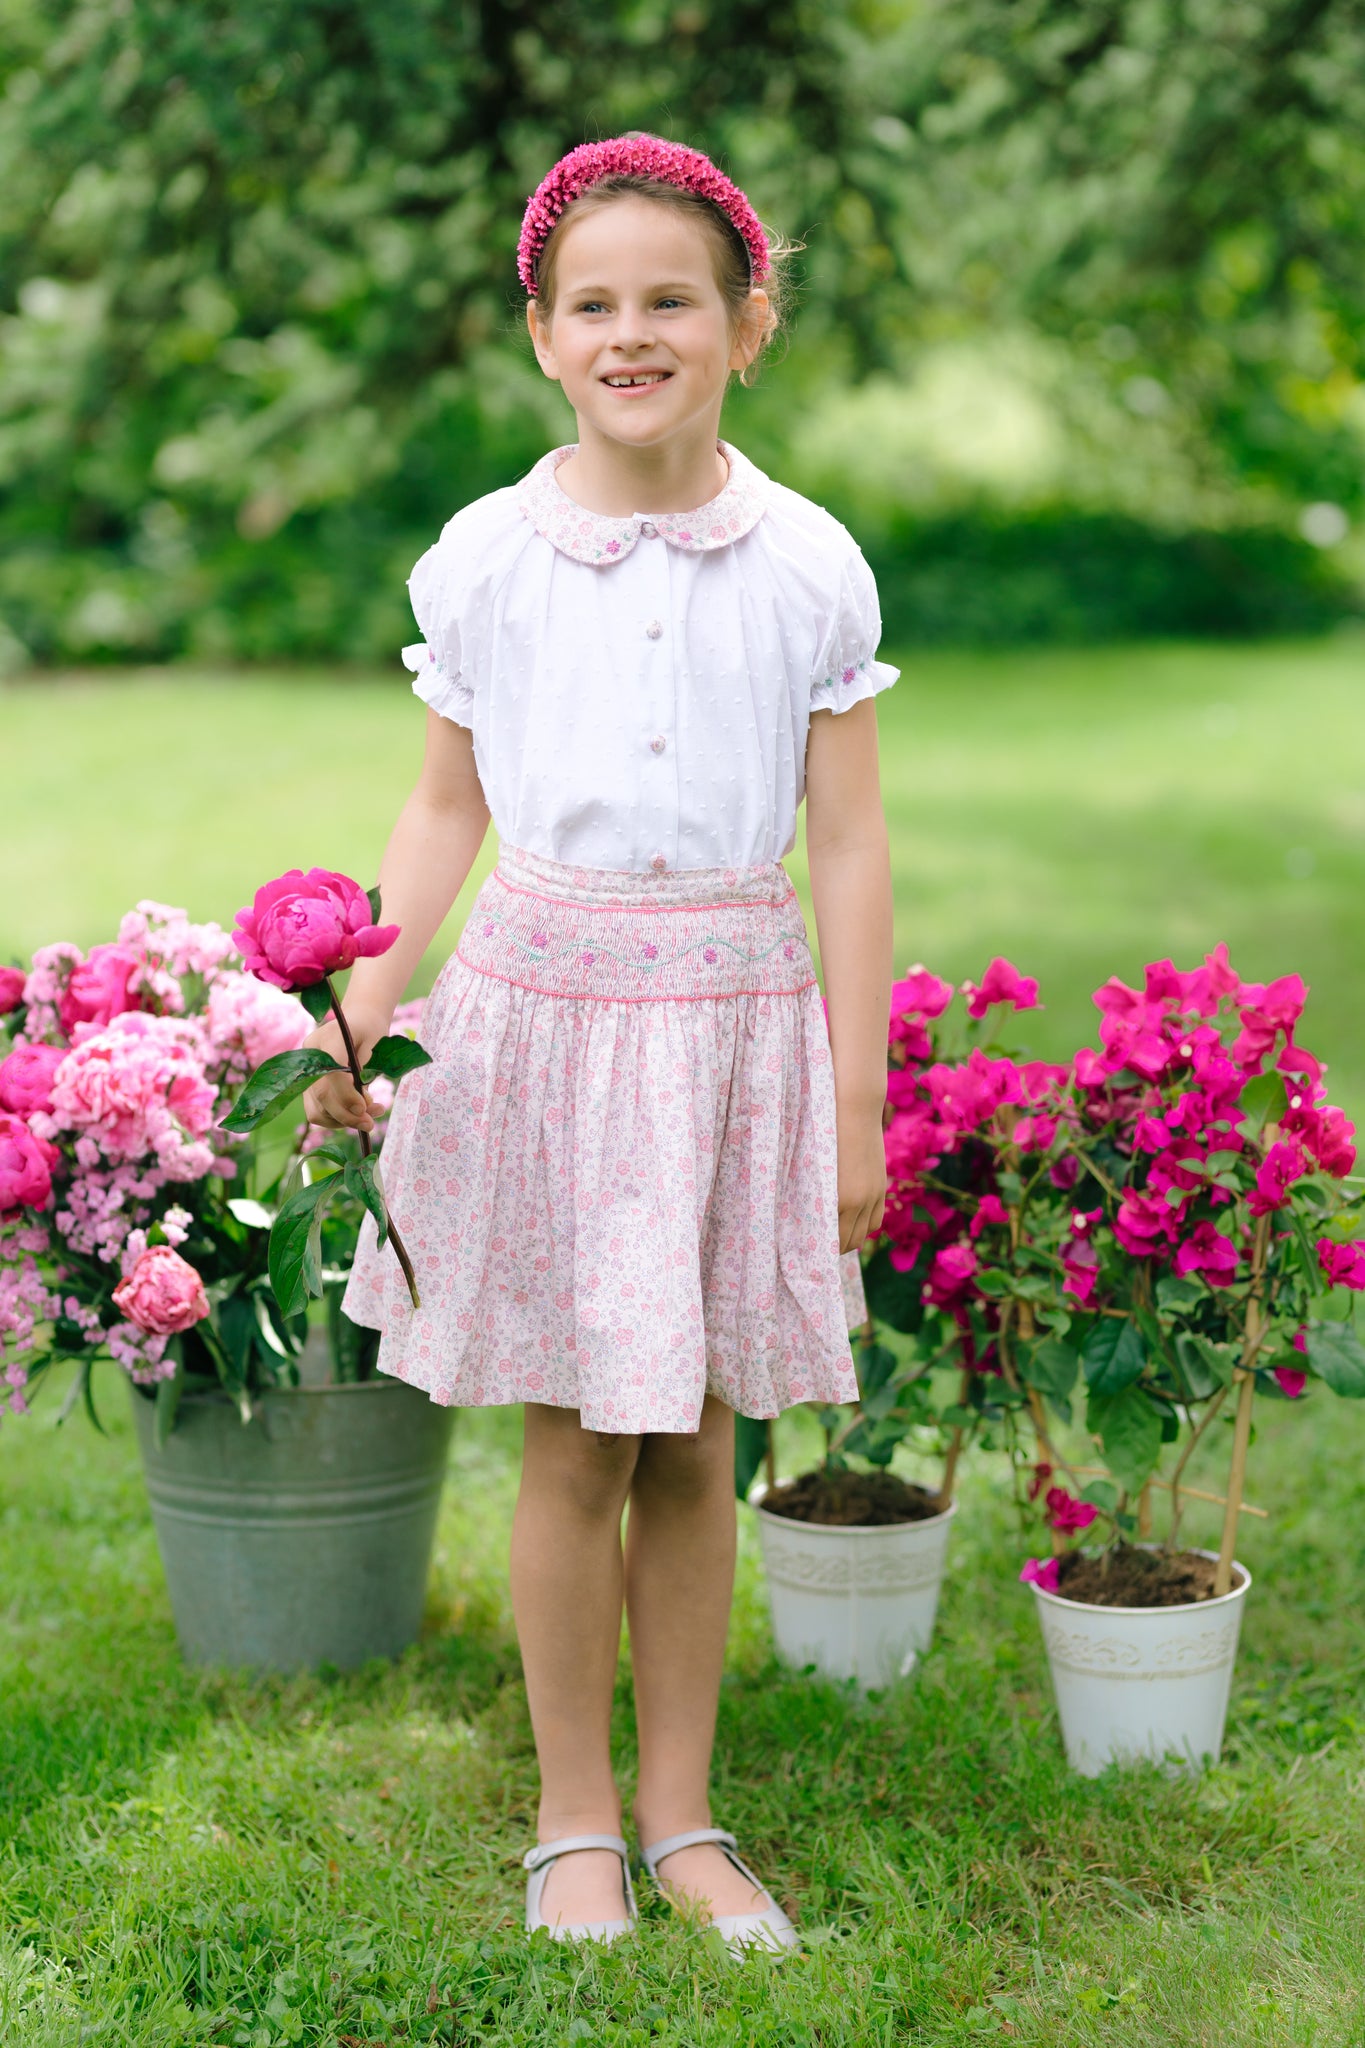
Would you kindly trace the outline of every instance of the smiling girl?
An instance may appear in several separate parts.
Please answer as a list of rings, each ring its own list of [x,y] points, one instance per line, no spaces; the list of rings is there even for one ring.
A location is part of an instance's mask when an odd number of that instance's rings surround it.
[[[577,442],[549,452],[523,480],[457,512],[409,579],[422,642],[403,651],[427,710],[426,758],[380,867],[385,916],[403,927],[391,951],[355,966],[344,1006],[363,1059],[467,876],[492,815],[501,854],[426,1005],[421,1035],[433,1062],[402,1081],[383,1158],[389,1203],[419,1270],[420,1309],[367,1221],[344,1308],[383,1334],[379,1367],[450,1405],[524,1404],[524,1469],[511,1540],[511,1590],[541,1777],[537,1846],[527,1852],[526,1927],[611,1940],[638,1919],[608,1739],[625,1598],[640,1750],[633,1809],[644,1868],[693,1925],[714,1920],[732,1949],[798,1946],[793,1924],[711,1816],[708,1785],[735,1563],[734,1420],[857,1395],[847,1330],[862,1315],[855,1249],[881,1221],[885,1182],[881,1127],[891,964],[891,896],[872,697],[898,673],[876,659],[880,622],[873,580],[853,540],[829,514],[768,478],[717,433],[727,384],[751,370],[775,330],[776,250],[743,194],[697,151],[640,135],[581,146],[555,166],[527,206],[518,260],[535,354],[576,414]],[[804,795],[812,893],[826,985],[827,1023],[799,906],[783,867]],[[372,1106],[341,1077],[306,1098],[315,1123],[370,1128]],[[331,1023],[310,1041],[340,1051]]]

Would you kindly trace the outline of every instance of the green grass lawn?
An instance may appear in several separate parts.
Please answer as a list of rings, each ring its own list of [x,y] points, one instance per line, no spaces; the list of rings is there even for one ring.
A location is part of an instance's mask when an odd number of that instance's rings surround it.
[[[31,1418],[0,1422],[0,2036],[15,2048],[455,2042],[849,2048],[992,2041],[1042,2048],[1361,2048],[1365,1857],[1364,1414],[1314,1395],[1304,1411],[1263,1403],[1249,1493],[1270,1519],[1245,1521],[1238,1552],[1253,1572],[1224,1764],[1195,1782],[1144,1769],[1085,1782],[1066,1773],[1031,1601],[1014,1576],[1027,1549],[989,1457],[968,1470],[937,1639],[913,1684],[858,1698],[773,1660],[756,1530],[745,1508],[712,1803],[806,1931],[805,1954],[733,1966],[643,1897],[640,1939],[598,1957],[523,1942],[521,1852],[534,1839],[537,1776],[504,1569],[520,1442],[515,1408],[459,1416],[423,1639],[397,1666],[283,1683],[191,1674],[179,1664],[122,1390],[110,1365],[98,1386],[109,1442],[76,1415],[56,1429],[57,1384]],[[1359,908],[1365,835],[1365,728],[1357,646],[916,658],[884,706],[886,780],[897,871],[900,955],[961,976],[1000,950],[1042,977],[1049,1008],[1031,1022],[1038,1051],[1059,1052],[1090,1030],[1089,988],[1169,951],[1188,962],[1222,936],[1247,975],[1301,970],[1314,986],[1305,1039],[1331,1061],[1341,1099],[1365,1108]],[[0,958],[60,935],[91,943],[141,894],[223,917],[281,866],[322,862],[369,876],[415,762],[421,723],[401,682],[144,676],[32,682],[0,693],[7,790]],[[614,1741],[627,1811],[635,1768],[629,1666],[622,1654]],[[780,1468],[800,1470],[818,1451],[813,1419],[798,1409],[777,1425]],[[1215,1511],[1193,1507],[1186,1532],[1207,1543]]]

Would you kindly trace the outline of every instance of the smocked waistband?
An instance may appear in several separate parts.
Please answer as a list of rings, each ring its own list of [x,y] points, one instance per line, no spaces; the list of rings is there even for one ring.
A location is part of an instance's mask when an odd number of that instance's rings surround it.
[[[477,973],[541,994],[606,1002],[703,1002],[744,995],[791,995],[816,986],[801,907],[782,866],[641,873],[573,867],[504,846],[496,869],[480,888],[456,950],[460,961]]]
[[[753,906],[776,908],[795,901],[795,891],[780,861],[745,867],[637,871],[593,868],[557,862],[519,847],[502,844],[495,873],[503,886],[558,901],[594,908],[621,910]]]

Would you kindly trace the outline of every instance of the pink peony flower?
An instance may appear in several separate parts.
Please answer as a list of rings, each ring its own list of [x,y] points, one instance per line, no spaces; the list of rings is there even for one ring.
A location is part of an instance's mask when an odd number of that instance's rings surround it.
[[[57,1149],[37,1137],[19,1117],[0,1112],[0,1216],[21,1207],[43,1208],[49,1201],[52,1190],[52,1168],[58,1157]]]
[[[42,1044],[19,1043],[0,1065],[0,1108],[25,1118],[36,1110],[47,1110],[51,1105],[53,1076],[66,1055],[65,1049]]]
[[[1059,1579],[1060,1559],[1049,1558],[1044,1560],[1029,1559],[1022,1568],[1019,1577],[1021,1582],[1037,1586],[1040,1590],[1054,1594],[1059,1593]]]
[[[6,966],[0,966],[0,1014],[8,1014],[20,1006],[23,1001],[27,976],[23,970]]]
[[[1177,1248],[1173,1264],[1174,1272],[1181,1277],[1197,1272],[1202,1273],[1211,1285],[1222,1286],[1230,1284],[1235,1277],[1240,1255],[1236,1246],[1208,1220],[1196,1224],[1194,1230]]]
[[[1048,1489],[1045,1498],[1046,1519],[1053,1529],[1064,1534],[1078,1533],[1089,1527],[1097,1519],[1099,1511],[1094,1505],[1078,1500],[1061,1487],[1053,1486]]]
[[[209,1314],[209,1306],[201,1276],[195,1268],[169,1246],[158,1246],[143,1251],[128,1274],[113,1291],[113,1301],[123,1316],[139,1330],[164,1337],[186,1331]]]
[[[1038,983],[1036,979],[1025,978],[1006,960],[997,956],[989,965],[979,987],[969,982],[963,984],[970,1016],[975,1019],[981,1019],[993,1004],[1006,1004],[1019,1011],[1038,1006]]]
[[[94,946],[84,961],[74,967],[59,1000],[58,1011],[62,1030],[70,1040],[78,1024],[106,1025],[117,1015],[140,1008],[140,996],[134,986],[145,964],[143,955],[132,947],[115,943]]]
[[[1319,1265],[1330,1285],[1343,1285],[1356,1291],[1365,1291],[1365,1242],[1339,1243],[1329,1239],[1319,1239],[1316,1246]]]
[[[1307,1375],[1305,1371],[1290,1367],[1278,1366],[1273,1369],[1273,1375],[1283,1393],[1290,1399],[1296,1399],[1302,1394],[1306,1385]]]
[[[314,985],[332,973],[350,967],[358,957],[375,957],[387,951],[399,936],[400,926],[375,926],[367,896],[355,881],[338,873],[314,868],[305,874],[296,868],[258,890],[251,905],[239,911],[233,934],[248,971],[284,990],[295,990]]]

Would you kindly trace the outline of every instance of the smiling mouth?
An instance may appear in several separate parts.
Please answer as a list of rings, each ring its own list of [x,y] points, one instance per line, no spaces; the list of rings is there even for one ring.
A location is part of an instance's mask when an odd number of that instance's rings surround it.
[[[601,380],[610,388],[616,390],[635,390],[651,388],[667,380],[673,373],[660,370],[653,370],[637,373],[612,373]]]

